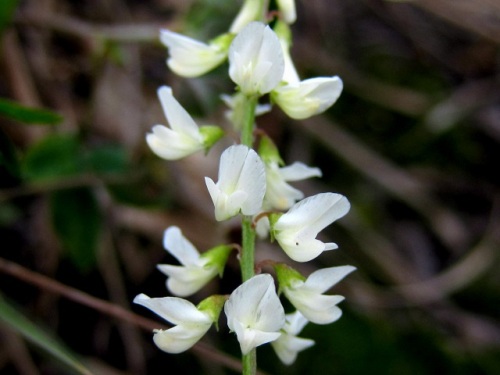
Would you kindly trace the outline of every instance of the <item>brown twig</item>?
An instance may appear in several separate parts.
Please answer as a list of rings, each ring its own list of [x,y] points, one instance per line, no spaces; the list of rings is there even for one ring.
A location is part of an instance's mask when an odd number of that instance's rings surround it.
[[[10,275],[16,278],[45,290],[62,296],[73,301],[91,308],[113,318],[133,324],[149,331],[156,329],[168,329],[169,327],[133,313],[119,306],[97,298],[71,287],[65,285],[38,273],[34,272],[0,257],[0,272]],[[211,360],[236,371],[240,372],[242,368],[240,361],[226,354],[221,352],[202,342],[199,342],[191,349],[198,355],[211,358]],[[266,374],[262,372],[258,373],[262,375]]]

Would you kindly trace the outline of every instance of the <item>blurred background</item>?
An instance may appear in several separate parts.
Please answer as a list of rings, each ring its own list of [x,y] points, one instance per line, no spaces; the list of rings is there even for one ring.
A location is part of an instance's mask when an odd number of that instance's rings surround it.
[[[240,350],[234,334],[229,334],[222,318],[219,334],[213,329],[194,350],[178,355],[164,354],[153,345],[151,330],[164,324],[153,313],[130,302],[138,292],[158,297],[167,295],[164,276],[155,268],[157,263],[175,263],[160,244],[165,227],[177,224],[200,251],[240,238],[237,220],[216,224],[203,176],[215,178],[222,149],[235,140],[230,137],[209,152],[171,163],[160,159],[147,148],[144,137],[153,124],[166,124],[156,97],[157,88],[166,83],[200,124],[218,124],[230,130],[219,95],[235,89],[227,76],[227,63],[199,80],[176,77],[166,66],[167,50],[157,41],[160,26],[206,41],[227,30],[242,3],[211,0],[89,0],[79,1],[49,0],[27,1],[1,0],[0,9],[0,373],[4,374],[234,374]],[[345,194],[352,204],[351,213],[322,232],[323,238],[339,243],[340,250],[327,252],[308,264],[292,264],[275,244],[257,243],[257,258],[283,260],[307,274],[318,268],[349,264],[359,269],[329,292],[344,295],[342,319],[328,326],[307,325],[300,336],[315,339],[316,346],[301,353],[293,366],[283,366],[268,345],[258,349],[258,363],[263,372],[295,374],[500,374],[500,188],[500,96],[499,83],[500,3],[493,0],[348,1],[334,0],[298,1],[292,55],[301,78],[340,75],[345,89],[337,103],[324,114],[305,121],[291,121],[277,108],[258,119],[258,125],[276,141],[287,164],[298,160],[322,168],[323,178],[295,184],[308,195],[329,191]],[[231,258],[221,283],[218,279],[190,299],[196,303],[211,293],[228,293],[240,283],[236,259]]]

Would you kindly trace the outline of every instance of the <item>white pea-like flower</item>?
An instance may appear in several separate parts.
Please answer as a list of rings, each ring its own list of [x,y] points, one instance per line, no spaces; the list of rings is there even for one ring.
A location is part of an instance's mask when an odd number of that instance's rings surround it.
[[[293,313],[285,315],[285,323],[283,327],[281,336],[276,340],[270,343],[279,358],[284,364],[289,365],[294,363],[299,352],[304,350],[314,345],[315,344],[314,340],[298,337],[297,336],[302,330],[308,322],[308,321],[298,310]]]
[[[216,220],[220,221],[228,219],[236,215],[241,212],[244,215],[253,215],[259,212],[262,206],[263,199],[266,189],[266,180],[264,164],[256,152],[252,149],[243,145],[230,146],[230,147],[223,152],[221,156],[217,183],[207,177],[205,179],[208,190],[215,207],[215,216]]]
[[[319,77],[308,79],[299,82],[282,85],[275,88],[271,95],[274,102],[290,117],[294,119],[305,119],[318,114],[321,114],[335,103],[341,94],[343,87],[343,81],[337,76],[331,77]]]
[[[185,157],[203,149],[207,149],[213,145],[223,134],[222,130],[215,126],[203,126],[199,128],[193,119],[174,97],[171,88],[167,86],[163,86],[158,89],[158,94],[162,107],[164,113],[171,128],[161,125],[155,125],[152,129],[152,133],[146,134],[146,140],[152,151],[160,157],[169,160],[176,160]]]
[[[190,241],[185,238],[178,227],[172,226],[165,231],[163,240],[164,248],[180,262],[180,266],[165,264],[160,264],[156,267],[168,277],[166,284],[170,292],[177,296],[184,297],[192,295],[198,291],[214,277],[222,272],[228,256],[231,250],[231,246],[218,246],[200,255],[200,254]]]
[[[275,288],[274,281],[271,275],[267,274],[260,274],[246,281],[232,292],[224,307],[224,310],[227,317],[227,323],[230,330],[236,333],[243,354],[247,354],[252,349],[263,344],[274,341],[281,335],[280,330],[285,323],[285,317],[284,310],[276,293]]]
[[[266,179],[267,187],[266,194],[264,198],[264,208],[269,209],[284,210],[288,209],[296,202],[304,197],[304,194],[299,190],[291,186],[288,182],[298,181],[313,177],[321,177],[322,174],[320,169],[315,167],[310,167],[300,162],[296,162],[288,166],[282,167],[276,162],[270,162],[266,164]]]
[[[241,30],[231,43],[228,56],[229,62],[229,74],[231,78],[245,95],[262,95],[268,93],[276,87],[282,79],[284,70],[284,62],[283,53],[278,38],[272,29],[268,26],[260,22],[251,22]]]
[[[167,60],[167,64],[172,71],[180,76],[187,77],[198,77],[208,72],[224,62],[227,57],[228,49],[232,36],[229,34],[223,34],[208,44],[199,41],[163,28],[160,32],[160,41],[169,49],[169,57]]]
[[[344,300],[344,297],[339,295],[324,295],[323,293],[327,291],[334,285],[344,278],[348,274],[356,269],[352,266],[346,266],[332,267],[318,270],[314,272],[306,279],[296,271],[284,264],[280,264],[275,266],[280,289],[295,308],[308,320],[313,323],[320,324],[329,324],[339,319],[343,313],[337,304]]]
[[[342,92],[343,86],[342,80],[337,76],[312,78],[301,81],[298,75],[290,55],[291,33],[289,26],[282,22],[278,21],[276,25],[275,30],[278,35],[283,53],[285,67],[281,84],[274,88],[271,93],[272,100],[290,117],[294,119],[304,119],[322,113],[335,103]]]
[[[175,325],[174,327],[164,330],[154,330],[153,341],[160,349],[168,353],[180,353],[192,347],[210,328],[212,324],[218,317],[220,310],[217,306],[206,309],[201,309],[190,302],[181,298],[175,297],[151,298],[144,294],[140,294],[135,297],[133,302],[141,305],[149,309],[164,319]]]
[[[292,206],[288,212],[280,216],[278,220],[274,223],[272,230],[275,238],[287,255],[292,259],[298,262],[306,262],[315,258],[324,251],[335,249],[339,247],[334,243],[325,243],[315,238],[319,232],[336,220],[344,216],[350,210],[350,204],[346,198],[340,194],[330,193],[322,193],[304,199]]]

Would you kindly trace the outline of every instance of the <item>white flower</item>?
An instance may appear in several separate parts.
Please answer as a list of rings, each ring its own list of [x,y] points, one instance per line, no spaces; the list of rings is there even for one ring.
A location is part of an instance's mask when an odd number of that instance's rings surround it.
[[[296,271],[283,264],[275,266],[281,290],[296,309],[308,320],[317,324],[328,324],[337,320],[341,317],[342,311],[336,305],[344,299],[344,296],[334,295],[324,295],[325,292],[355,269],[355,267],[349,266],[332,267],[318,270],[314,272],[306,279]]]
[[[231,78],[240,88],[245,95],[262,95],[267,93],[274,89],[282,79],[284,68],[284,64],[283,55],[278,38],[271,28],[259,22],[251,22],[235,37],[229,49],[229,74]]]
[[[275,88],[272,93],[272,98],[277,105],[290,117],[294,119],[305,119],[323,112],[335,103],[342,92],[343,86],[342,80],[337,76],[332,77],[320,77],[307,79],[297,83],[290,83],[285,85],[281,85]]]
[[[226,59],[228,51],[228,46],[233,36],[225,34],[213,40],[209,45],[196,40],[163,28],[160,32],[160,39],[163,44],[168,47],[170,56],[167,63],[171,70],[180,76],[189,77],[197,77],[206,73],[222,63]]]
[[[228,219],[236,215],[240,212],[244,215],[254,215],[261,209],[266,187],[265,167],[262,161],[255,151],[243,145],[230,146],[221,155],[217,184],[211,179],[207,177],[205,179],[208,190],[215,207],[215,216],[216,220],[220,221]]]
[[[272,228],[275,238],[288,256],[292,259],[298,262],[306,262],[315,258],[324,251],[335,249],[339,247],[334,243],[324,243],[316,238],[319,232],[334,221],[344,216],[350,210],[350,205],[347,199],[343,195],[332,193],[321,193],[305,199],[293,205],[288,212],[280,216]]]
[[[286,23],[291,24],[295,22],[296,18],[296,13],[295,0],[277,0],[277,4],[282,16]]]
[[[266,194],[264,198],[264,207],[267,209],[285,210],[290,208],[295,202],[303,198],[304,194],[299,190],[286,183],[292,181],[297,181],[313,177],[321,177],[321,172],[319,168],[315,168],[309,167],[300,162],[296,162],[289,166],[281,167],[280,169],[278,162],[270,162],[266,164],[266,181],[267,187]]]
[[[282,335],[276,340],[271,343],[271,344],[277,355],[284,364],[291,365],[295,360],[299,352],[313,346],[315,342],[310,339],[301,338],[297,336],[308,322],[308,320],[298,311],[293,312],[295,313],[285,315],[286,322],[282,330]]]
[[[281,47],[283,52],[285,68],[281,84],[276,87],[271,93],[272,100],[290,117],[294,119],[304,119],[322,113],[335,103],[339,96],[343,88],[342,80],[337,76],[329,77],[320,77],[308,79],[301,81],[294,66],[290,53],[291,39],[291,32],[289,26],[279,20],[274,28],[279,38]]]
[[[157,268],[163,273],[168,276],[167,283],[167,287],[173,295],[184,297],[194,294],[199,290],[215,276],[222,271],[228,256],[231,250],[231,246],[220,246],[206,252],[201,255],[193,245],[182,234],[181,230],[177,226],[172,226],[165,231],[163,242],[165,249],[171,254],[180,262],[182,266],[163,264],[158,265]]]
[[[166,330],[156,330],[153,339],[156,345],[162,350],[169,353],[180,353],[192,347],[209,329],[214,321],[209,311],[201,311],[189,301],[175,297],[151,298],[143,294],[136,296],[133,302],[141,305],[151,310],[164,319],[176,326]]]
[[[146,139],[147,143],[154,153],[163,158],[169,160],[175,160],[187,156],[204,148],[203,137],[198,127],[192,118],[173,96],[171,88],[167,86],[163,86],[158,89],[158,95],[165,115],[170,125],[170,129],[162,125],[155,125],[152,129],[153,133],[147,134]]]
[[[227,323],[229,328],[236,333],[243,354],[247,354],[249,351],[258,346],[276,340],[280,335],[280,330],[283,326],[285,322],[285,317],[284,310],[276,293],[273,279],[271,275],[267,274],[261,274],[251,278],[234,290],[225,304],[224,309],[227,319]]]

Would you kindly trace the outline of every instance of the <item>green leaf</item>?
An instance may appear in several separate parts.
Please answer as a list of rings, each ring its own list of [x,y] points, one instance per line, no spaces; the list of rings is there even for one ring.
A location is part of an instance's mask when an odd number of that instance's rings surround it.
[[[126,172],[128,164],[128,155],[122,146],[107,145],[88,151],[85,157],[85,165],[86,169],[99,174],[103,174],[122,173]]]
[[[17,156],[15,147],[7,135],[0,130],[0,173],[2,165],[6,169],[9,175],[19,177],[19,164]],[[0,184],[1,187],[4,184]]]
[[[84,187],[57,191],[52,193],[50,198],[52,217],[52,222],[55,230],[64,246],[65,251],[70,259],[78,268],[84,272],[88,271],[95,265],[96,259],[96,252],[98,245],[101,231],[102,217],[98,203],[91,189]]]
[[[77,138],[72,135],[52,135],[47,137],[29,149],[23,161],[22,169],[24,177],[31,181],[35,181],[48,180],[75,174],[79,171],[80,167],[79,162],[79,143]]]
[[[10,304],[0,296],[0,320],[19,333],[25,338],[40,347],[61,362],[68,366],[77,374],[88,375],[93,375],[90,371],[82,365],[73,353],[56,339],[47,333],[31,321],[25,315]]]
[[[1,98],[0,99],[0,115],[27,124],[35,124],[54,125],[59,123],[63,120],[62,116],[49,110],[40,108],[27,107],[13,101]]]
[[[4,29],[8,27],[11,22],[14,12],[17,6],[19,1],[17,0],[3,0],[1,1],[0,2],[0,33],[2,33]]]

